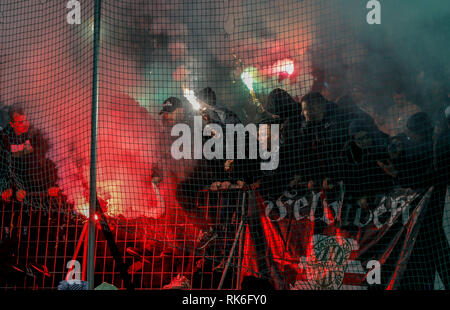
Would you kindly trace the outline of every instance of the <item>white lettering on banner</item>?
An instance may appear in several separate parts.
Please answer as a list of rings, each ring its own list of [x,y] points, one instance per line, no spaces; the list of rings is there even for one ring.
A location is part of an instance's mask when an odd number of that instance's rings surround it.
[[[301,220],[307,218],[311,221],[316,221],[320,220],[330,225],[336,221],[339,213],[343,214],[342,224],[346,225],[351,223],[360,228],[365,227],[373,223],[376,228],[379,229],[386,225],[391,226],[400,218],[405,226],[411,216],[411,202],[415,200],[420,194],[412,192],[409,191],[405,194],[398,195],[394,197],[389,196],[384,196],[380,199],[377,207],[373,210],[364,210],[358,200],[356,203],[356,208],[353,221],[349,221],[350,211],[355,207],[348,203],[344,205],[343,210],[338,209],[342,207],[337,200],[329,204],[326,200],[322,200],[322,206],[324,210],[322,217],[316,219],[315,214],[319,205],[320,193],[310,193],[312,195],[296,198],[297,193],[294,189],[293,191],[286,191],[274,202],[266,200],[264,203],[266,207],[265,214],[272,222],[277,222],[284,219],[288,214],[288,210],[292,210],[295,220]],[[274,211],[278,211],[278,216],[274,216]],[[382,215],[389,213],[387,217]]]

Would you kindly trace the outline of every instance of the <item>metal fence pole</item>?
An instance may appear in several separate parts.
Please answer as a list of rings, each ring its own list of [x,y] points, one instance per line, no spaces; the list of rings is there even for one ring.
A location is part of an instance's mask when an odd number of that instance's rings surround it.
[[[87,273],[88,289],[91,290],[94,288],[94,272],[95,242],[96,244],[95,235],[95,216],[97,199],[96,192],[96,174],[97,152],[97,136],[98,114],[98,59],[100,35],[101,0],[95,0],[94,9],[94,31],[93,60],[92,101],[91,124],[91,148],[90,171],[90,188],[89,211],[88,247],[87,260]]]

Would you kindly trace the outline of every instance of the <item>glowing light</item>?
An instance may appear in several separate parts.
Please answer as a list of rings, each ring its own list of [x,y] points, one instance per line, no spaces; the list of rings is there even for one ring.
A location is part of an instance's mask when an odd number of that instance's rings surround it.
[[[253,103],[258,107],[262,107],[262,106],[257,97],[254,90],[253,85],[255,81],[255,77],[254,77],[257,72],[257,69],[252,67],[248,67],[242,72],[241,77],[241,78],[243,82],[249,90],[252,97]]]
[[[80,205],[76,207],[76,211],[80,214],[86,217],[87,218],[89,218],[89,204],[87,203]]]
[[[241,78],[243,82],[250,91],[252,92],[254,91],[253,87],[254,79],[254,74],[256,70],[255,68],[249,67],[244,70],[241,75]]]
[[[87,203],[77,207],[76,210],[77,212],[87,218],[89,218],[89,204]],[[97,222],[98,219],[98,215],[96,214],[95,213],[94,217]]]
[[[278,75],[283,74],[291,75],[294,73],[295,69],[294,62],[290,59],[284,59],[278,61],[274,64],[273,69],[274,74]]]
[[[200,108],[200,103],[198,99],[197,99],[193,90],[187,88],[183,88],[183,92],[184,96],[191,104],[194,110],[199,110]]]
[[[104,212],[107,216],[111,216],[113,217],[118,216],[125,213],[123,209],[125,204],[126,203],[122,194],[121,193],[120,188],[123,188],[123,180],[106,180],[98,182],[97,191],[98,195],[103,201],[107,202],[107,206]]]

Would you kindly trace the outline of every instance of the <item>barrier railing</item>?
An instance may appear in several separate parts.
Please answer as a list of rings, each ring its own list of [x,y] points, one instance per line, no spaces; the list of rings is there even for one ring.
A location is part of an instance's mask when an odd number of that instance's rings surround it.
[[[192,223],[181,208],[177,208],[170,218],[164,217],[156,220],[149,218],[128,219],[124,218],[108,218],[108,223],[129,273],[135,289],[159,289],[173,286],[173,280],[180,276],[184,276],[188,287],[200,289],[239,289],[239,266],[242,255],[242,238],[236,239],[242,217],[242,207],[245,202],[245,191],[238,190],[220,191],[201,190],[197,196],[197,209],[206,216],[207,228]],[[87,220],[84,216],[78,215],[62,197],[50,197],[45,194],[29,194],[26,203],[0,201],[1,214],[0,249],[0,289],[56,289],[60,282],[74,277],[75,272],[81,280],[86,280],[87,238]],[[119,288],[125,288],[116,263],[113,259],[106,241],[97,224],[95,255],[95,285],[106,282],[114,285]],[[75,270],[76,266],[69,261],[78,261],[79,267]]]

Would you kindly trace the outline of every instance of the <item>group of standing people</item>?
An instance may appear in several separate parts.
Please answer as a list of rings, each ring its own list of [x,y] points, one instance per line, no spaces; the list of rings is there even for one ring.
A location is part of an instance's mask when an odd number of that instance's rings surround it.
[[[391,136],[379,129],[374,119],[347,96],[340,96],[334,103],[318,92],[311,92],[296,100],[283,89],[275,89],[269,94],[259,124],[279,124],[279,165],[275,170],[261,171],[258,164],[261,160],[246,159],[240,160],[202,160],[207,166],[200,166],[178,188],[178,194],[182,207],[191,212],[193,217],[203,217],[196,207],[194,198],[200,189],[208,187],[213,190],[245,187],[259,191],[265,201],[274,201],[288,188],[297,188],[323,190],[332,189],[340,180],[345,183],[345,196],[358,202],[362,209],[375,209],[377,197],[395,188],[409,188],[419,191],[434,187],[430,204],[426,209],[421,231],[413,252],[407,273],[416,270],[423,278],[420,282],[424,288],[432,288],[435,271],[438,270],[445,285],[449,285],[449,273],[450,251],[442,224],[447,189],[450,151],[450,106],[445,109],[445,125],[437,130],[426,112],[416,111],[405,120],[403,130]],[[169,110],[165,105],[161,113],[166,123],[189,122],[190,107],[173,97],[165,100],[173,103]],[[213,122],[223,125],[240,122],[236,115],[222,106],[222,118],[212,111],[203,111],[204,123]],[[196,93],[200,99],[208,102],[210,106],[216,107],[216,95],[210,87]],[[207,228],[210,223],[204,222],[202,239],[208,243],[217,236],[215,229]],[[272,135],[269,133],[257,136],[258,143],[262,143]]]

